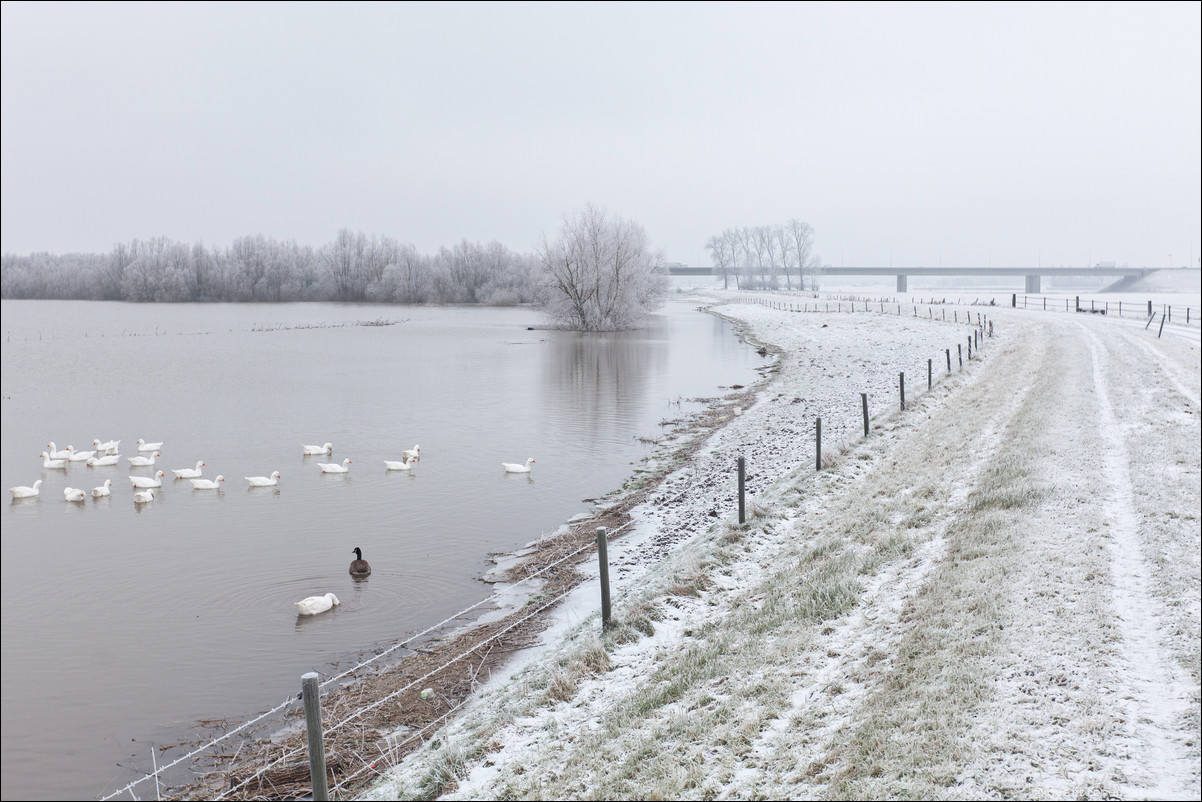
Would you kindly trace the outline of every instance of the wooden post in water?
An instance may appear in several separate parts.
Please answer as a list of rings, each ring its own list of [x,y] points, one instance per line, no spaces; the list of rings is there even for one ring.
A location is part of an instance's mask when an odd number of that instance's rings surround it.
[[[905,410],[904,376],[904,372],[900,372],[899,375],[900,403],[901,410]]]
[[[738,479],[738,516],[740,525],[745,522],[745,458],[741,456],[737,459]]]
[[[320,802],[328,802],[329,794],[325,760],[319,692],[319,675],[314,671],[302,675],[302,695],[306,718],[312,790],[313,800]]]
[[[869,435],[869,423],[868,400],[867,393],[861,393],[862,403],[863,426],[865,438]]]
[[[596,532],[600,575],[601,595],[602,630],[608,629],[611,611],[607,548],[607,531],[605,527],[599,527]]]

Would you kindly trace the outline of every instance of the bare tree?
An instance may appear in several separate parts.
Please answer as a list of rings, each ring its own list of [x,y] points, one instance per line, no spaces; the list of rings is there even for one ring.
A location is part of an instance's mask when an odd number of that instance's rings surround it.
[[[707,242],[706,247],[710,254],[711,260],[723,279],[725,289],[729,288],[729,277],[736,265],[732,243],[725,235],[711,236]],[[736,271],[735,275],[737,284],[738,276]]]
[[[792,252],[794,265],[797,270],[801,289],[805,290],[805,275],[810,277],[810,290],[817,289],[816,271],[819,261],[817,255],[813,253],[814,228],[808,223],[794,218],[789,220],[785,227]]]
[[[661,305],[667,293],[668,283],[662,252],[652,251],[645,230],[637,224],[589,205],[577,216],[564,218],[558,238],[552,243],[544,239],[536,255],[541,268],[541,307],[558,325],[584,331],[610,331],[630,328],[641,318]]]
[[[777,251],[780,256],[782,271],[786,279],[786,290],[792,290],[790,269],[793,265],[793,257],[795,253],[787,226],[775,225],[772,229]]]

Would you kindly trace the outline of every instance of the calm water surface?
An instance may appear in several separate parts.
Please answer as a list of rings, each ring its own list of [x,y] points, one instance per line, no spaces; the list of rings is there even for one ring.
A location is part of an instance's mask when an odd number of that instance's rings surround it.
[[[619,487],[648,448],[635,437],[659,435],[659,422],[696,406],[674,403],[753,381],[760,357],[737,341],[731,326],[678,298],[639,331],[597,335],[527,329],[542,319],[528,309],[419,308],[363,305],[134,305],[114,303],[2,301],[2,488],[44,481],[37,499],[2,502],[3,798],[80,798],[104,795],[149,769],[151,745],[175,744],[199,718],[243,720],[296,692],[301,673],[353,664],[363,651],[416,633],[491,592],[479,579],[489,554],[517,549],[591,507],[584,501]],[[121,466],[44,471],[39,455],[49,441],[86,450],[94,439],[121,439]],[[127,476],[168,473],[156,502],[137,508]],[[196,491],[169,472],[205,460],[204,476],[226,478],[222,491]],[[322,616],[298,618],[292,602],[332,590],[343,604]],[[129,469],[137,438],[165,442],[156,468]],[[418,443],[423,457],[410,473],[387,472],[383,465]],[[370,579],[355,583],[346,571],[357,545],[374,567]],[[301,456],[302,443],[334,443],[334,460]],[[250,489],[244,477],[281,472],[279,488]],[[317,462],[353,459],[346,476],[322,475]],[[500,464],[537,459],[530,476],[504,474]],[[112,498],[94,501],[89,490],[112,478]],[[66,485],[89,491],[82,504],[63,500]]]

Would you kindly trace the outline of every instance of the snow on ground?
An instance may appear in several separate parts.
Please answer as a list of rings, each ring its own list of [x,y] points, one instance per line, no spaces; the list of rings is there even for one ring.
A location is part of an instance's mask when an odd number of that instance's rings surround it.
[[[800,312],[803,297],[710,292],[715,312],[743,322],[747,336],[778,348],[758,401],[747,410],[728,409],[729,420],[690,460],[677,466],[634,514],[634,525],[610,546],[615,626],[600,634],[596,579],[577,588],[543,636],[544,648],[527,650],[486,684],[461,717],[397,766],[367,798],[993,798],[1199,798],[1201,441],[1199,327],[1174,326],[1163,338],[1133,319],[991,307],[889,305]],[[735,461],[746,457],[750,520],[738,525]],[[967,346],[979,316],[995,328],[961,370],[956,346]],[[814,418],[822,416],[825,469],[815,471]],[[859,393],[869,393],[873,432],[863,438]],[[899,378],[905,372],[907,409],[900,410]]]

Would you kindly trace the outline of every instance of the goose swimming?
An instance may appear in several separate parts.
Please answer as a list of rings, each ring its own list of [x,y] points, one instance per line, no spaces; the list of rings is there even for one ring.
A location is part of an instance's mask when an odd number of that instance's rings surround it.
[[[191,484],[193,488],[202,490],[209,489],[218,489],[221,483],[225,481],[223,476],[218,475],[214,480],[202,479],[194,479],[190,480]]]
[[[274,471],[270,477],[259,476],[251,477],[245,477],[251,487],[257,487],[276,486],[281,475],[279,471]]]
[[[34,482],[33,487],[27,486],[18,486],[9,489],[14,498],[25,498],[39,496],[40,492],[40,486],[43,480],[39,479]]]
[[[358,546],[352,550],[357,558],[350,563],[349,572],[353,577],[365,577],[371,574],[371,568],[368,562],[362,559],[362,550]]]
[[[138,476],[129,476],[131,483],[134,488],[157,488],[162,486],[161,478],[165,478],[165,473],[160,470],[154,476],[150,478]]]
[[[528,458],[525,464],[502,463],[504,470],[509,473],[530,473],[530,465],[535,462],[535,458]]]
[[[315,615],[330,610],[333,606],[341,604],[333,592],[318,596],[314,596],[308,597],[298,602],[294,603],[299,615]]]

